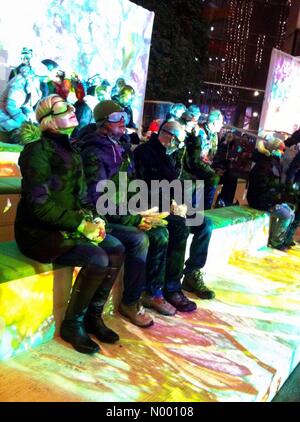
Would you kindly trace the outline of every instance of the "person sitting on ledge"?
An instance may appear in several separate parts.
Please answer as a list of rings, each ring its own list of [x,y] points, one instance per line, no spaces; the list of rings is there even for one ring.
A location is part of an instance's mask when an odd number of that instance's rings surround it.
[[[15,235],[18,246],[22,253],[30,258],[43,263],[49,262],[66,266],[82,267],[78,274],[73,287],[70,299],[60,331],[61,337],[81,353],[91,354],[99,351],[99,346],[87,334],[92,333],[101,341],[111,343],[118,341],[119,336],[105,325],[102,319],[102,313],[106,299],[123,263],[124,248],[119,240],[105,233],[105,222],[100,218],[95,220],[91,212],[86,208],[87,204],[85,199],[86,187],[81,159],[71,145],[69,136],[78,123],[72,106],[59,96],[55,94],[41,99],[36,108],[36,117],[40,127],[27,123],[22,127],[21,134],[26,144],[20,155],[19,163],[22,174],[22,189],[15,222]]]
[[[270,212],[270,223],[269,246],[276,249],[282,250],[286,249],[285,241],[288,234],[289,229],[295,218],[294,207],[284,201],[286,187],[281,183],[282,169],[280,159],[284,149],[284,142],[269,134],[264,140],[260,140],[257,145],[257,149],[254,153],[252,159],[255,163],[254,167],[250,171],[248,184],[247,199],[249,206],[256,209]]]
[[[151,303],[141,301],[144,306],[151,307],[161,314],[171,316],[175,314],[176,309],[164,299],[161,290],[164,280],[168,242],[168,230],[160,225],[161,222],[158,215],[151,215],[151,210],[145,214],[107,215],[113,235],[120,239],[126,250],[126,257],[124,267],[124,291],[119,310],[122,315],[130,319],[133,324],[138,325],[144,324],[145,315],[139,299],[146,285],[152,284],[155,294]],[[95,131],[86,134],[80,141],[81,154],[88,186],[88,195],[95,208],[101,194],[96,188],[99,181],[110,180],[115,181],[115,186],[119,189],[119,176],[121,172],[125,172],[130,180],[134,178],[134,168],[130,145],[121,142],[126,129],[125,124],[126,114],[118,104],[110,100],[106,100],[98,103],[94,110],[96,125]],[[143,243],[149,246],[148,255],[146,249],[142,247]],[[122,198],[117,205],[120,210]],[[143,241],[139,245],[137,239]]]
[[[210,218],[204,217],[203,223],[199,226],[189,227],[186,224],[185,214],[180,212],[185,204],[180,205],[174,204],[171,208],[171,214],[167,217],[169,236],[169,241],[164,292],[166,300],[178,309],[188,301],[181,289],[194,293],[202,299],[211,299],[215,297],[215,293],[204,284],[203,275],[201,271],[206,262],[208,249],[212,230],[212,224]],[[165,180],[171,182],[177,179],[177,174],[176,165],[172,155],[178,148],[180,144],[184,141],[186,134],[182,126],[176,121],[170,121],[162,124],[159,130],[158,134],[153,134],[148,142],[139,146],[134,150],[134,154],[137,176],[146,182],[151,191],[151,181],[156,180],[160,181]],[[184,263],[187,238],[190,232],[194,234],[190,250],[190,254],[184,268]],[[184,277],[182,287],[180,281],[184,272]],[[159,195],[163,196],[162,191]]]

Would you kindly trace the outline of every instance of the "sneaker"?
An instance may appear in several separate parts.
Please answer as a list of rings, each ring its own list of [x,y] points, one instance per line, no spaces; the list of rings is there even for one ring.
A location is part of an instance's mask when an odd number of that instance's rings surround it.
[[[163,296],[159,297],[151,296],[150,295],[146,293],[142,296],[141,301],[143,306],[147,308],[151,308],[155,310],[160,314],[167,316],[171,316],[175,315],[176,311],[176,308],[166,301]]]
[[[195,293],[199,298],[204,299],[212,299],[215,297],[215,293],[207,287],[205,286],[203,278],[203,275],[200,270],[196,270],[191,273],[186,274],[183,280],[182,284],[182,288],[187,291]]]
[[[142,305],[138,302],[128,305],[121,303],[119,307],[119,310],[120,314],[128,318],[132,324],[144,328],[149,327],[154,324],[154,322],[152,318],[149,314],[145,312],[145,310]]]
[[[195,302],[191,301],[184,295],[182,291],[178,292],[168,293],[165,294],[165,299],[179,311],[182,312],[191,312],[197,309],[197,306]]]

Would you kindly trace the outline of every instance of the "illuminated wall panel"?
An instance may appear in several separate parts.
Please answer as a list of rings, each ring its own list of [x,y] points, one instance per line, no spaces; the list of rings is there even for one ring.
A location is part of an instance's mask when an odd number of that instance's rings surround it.
[[[38,0],[11,0],[1,9],[0,22],[0,81],[2,90],[9,73],[10,67],[20,64],[20,53],[23,47],[33,48],[34,57],[32,62],[37,64],[36,69],[42,69],[41,60],[48,58],[56,61],[62,69],[68,72],[76,71],[84,81],[97,73],[106,78],[113,84],[118,77],[122,76],[135,88],[137,95],[133,106],[135,121],[140,122],[143,105],[147,75],[148,63],[154,13],[149,11],[126,0]],[[14,28],[14,36],[12,36],[12,28]]]
[[[297,130],[300,125],[300,112],[299,108],[300,98],[300,59],[292,56],[281,51],[273,49],[270,64],[269,71],[260,123],[260,130],[269,131],[275,131],[286,132],[290,134]]]

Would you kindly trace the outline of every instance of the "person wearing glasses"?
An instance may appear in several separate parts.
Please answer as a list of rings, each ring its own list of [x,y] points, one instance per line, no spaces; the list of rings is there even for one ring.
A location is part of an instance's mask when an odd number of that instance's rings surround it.
[[[206,262],[208,249],[212,230],[212,221],[205,216],[203,222],[200,226],[186,227],[185,215],[182,211],[184,204],[180,205],[174,204],[171,207],[171,214],[167,217],[169,236],[169,241],[164,289],[164,297],[170,303],[179,311],[192,310],[196,308],[196,304],[192,302],[183,294],[182,289],[194,293],[202,299],[210,299],[214,297],[214,292],[207,288],[204,283],[201,271]],[[160,181],[165,180],[171,182],[179,178],[173,153],[184,144],[186,133],[183,127],[179,122],[173,121],[163,123],[159,130],[158,134],[153,134],[148,142],[135,148],[134,155],[137,175],[139,179],[143,179],[151,190],[151,181],[156,180]],[[184,263],[187,237],[191,232],[193,236],[188,260]],[[148,285],[148,295],[153,295],[153,289]],[[183,282],[181,286],[181,279],[184,274]]]
[[[20,155],[19,163],[22,174],[22,189],[15,222],[15,237],[19,248],[24,255],[39,262],[81,267],[74,284],[70,299],[60,331],[61,337],[81,353],[91,354],[99,351],[99,345],[89,337],[88,333],[94,334],[98,340],[109,343],[117,342],[120,336],[105,325],[102,319],[102,313],[106,299],[123,263],[124,248],[120,241],[109,234],[106,235],[105,222],[100,218],[94,219],[86,197],[86,186],[81,158],[71,145],[69,136],[78,123],[73,107],[55,93],[39,101],[36,110],[36,116],[39,126],[27,123],[22,127],[21,134],[26,145]]]
[[[145,288],[146,283],[150,282],[158,286],[157,291],[160,292],[160,286],[164,279],[168,241],[168,232],[164,225],[162,216],[151,209],[137,215],[117,215],[107,215],[113,235],[120,239],[125,246],[126,254],[124,269],[124,290],[122,300],[119,309],[120,313],[136,325],[141,325],[140,319],[145,318],[144,309],[140,302],[141,295]],[[110,180],[114,181],[118,193],[119,173],[126,172],[129,180],[135,178],[135,172],[133,164],[133,158],[131,154],[130,145],[121,143],[122,138],[126,130],[125,124],[126,116],[122,108],[113,101],[106,100],[99,103],[94,110],[94,116],[97,127],[93,133],[88,133],[80,140],[81,152],[88,185],[88,194],[95,207],[101,195],[96,188],[99,181]],[[158,294],[155,300],[155,308],[160,314],[172,316],[177,310],[164,299],[162,295]],[[120,206],[121,202],[116,205]]]

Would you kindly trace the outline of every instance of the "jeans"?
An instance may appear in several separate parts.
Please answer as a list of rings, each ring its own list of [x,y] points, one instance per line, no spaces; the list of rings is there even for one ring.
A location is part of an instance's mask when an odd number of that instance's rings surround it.
[[[177,292],[181,291],[181,280],[183,273],[187,274],[200,269],[204,266],[206,262],[209,243],[212,231],[212,223],[210,219],[205,216],[203,222],[200,226],[192,227],[186,226],[184,218],[176,216],[170,215],[167,219],[169,223],[167,227],[169,231],[169,240],[166,271],[166,279],[164,289],[166,293]],[[193,234],[189,257],[185,263],[185,268],[183,272],[187,239],[190,233]]]
[[[165,284],[166,264],[168,246],[169,240],[169,235],[167,227],[158,227],[150,230],[146,232],[149,239],[149,248],[147,260],[146,283],[146,292],[152,296],[160,297]]]
[[[133,226],[127,226],[119,224],[110,224],[111,232],[112,235],[121,241],[125,248],[124,277],[124,288],[122,300],[123,304],[131,304],[138,301],[142,292],[146,289],[146,264],[149,245],[149,240],[147,234]]]

